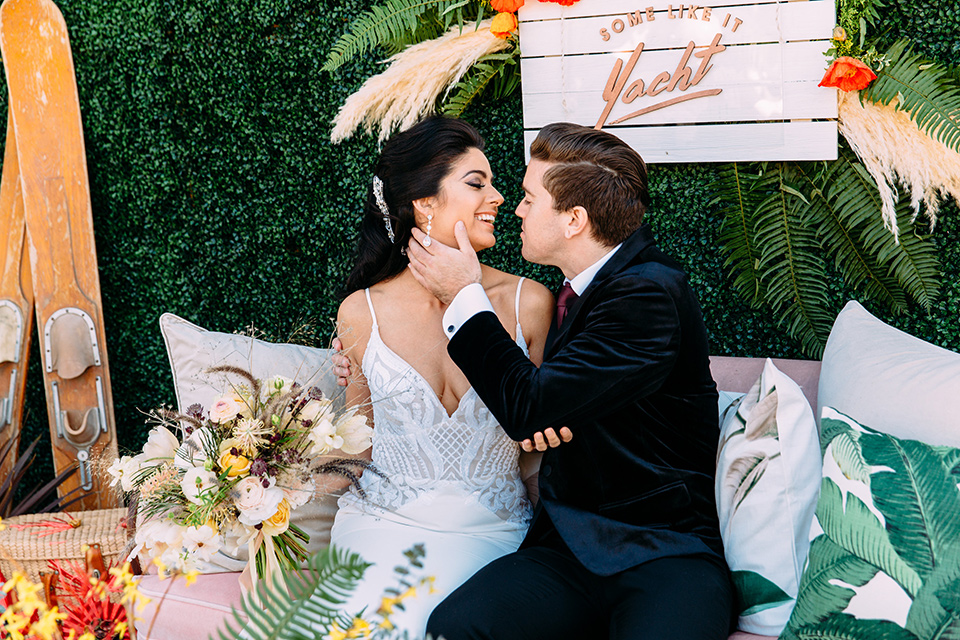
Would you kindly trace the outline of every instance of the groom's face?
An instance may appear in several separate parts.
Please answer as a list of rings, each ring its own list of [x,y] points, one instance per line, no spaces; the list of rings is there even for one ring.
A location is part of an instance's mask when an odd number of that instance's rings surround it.
[[[543,184],[543,175],[553,164],[532,158],[527,168],[523,182],[524,198],[516,209],[516,214],[523,220],[521,234],[523,258],[531,262],[546,265],[560,266],[558,260],[564,252],[563,214],[555,210],[553,197]]]

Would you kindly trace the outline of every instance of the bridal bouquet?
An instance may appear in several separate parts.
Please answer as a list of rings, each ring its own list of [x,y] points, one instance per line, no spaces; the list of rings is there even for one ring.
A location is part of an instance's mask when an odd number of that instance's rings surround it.
[[[229,392],[213,400],[209,410],[195,403],[183,413],[161,410],[155,413],[158,423],[151,431],[141,454],[119,458],[109,469],[115,483],[138,498],[137,547],[161,566],[187,572],[222,549],[233,555],[246,544],[258,578],[265,578],[280,568],[296,568],[308,555],[303,545],[310,537],[290,521],[291,513],[311,499],[316,489],[316,475],[333,472],[357,482],[356,467],[371,468],[367,461],[350,458],[331,458],[327,454],[336,449],[346,454],[358,454],[370,447],[372,430],[356,409],[338,411],[318,388],[305,389],[292,380],[280,376],[263,381],[236,367],[216,367],[208,371],[234,375],[243,382],[232,386]]]

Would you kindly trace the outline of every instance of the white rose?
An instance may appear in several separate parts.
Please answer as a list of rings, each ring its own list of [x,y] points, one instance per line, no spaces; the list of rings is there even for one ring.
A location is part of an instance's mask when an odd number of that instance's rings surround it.
[[[181,546],[182,536],[184,528],[166,518],[153,518],[139,524],[136,530],[135,538],[138,548],[146,551],[146,556],[150,559],[160,556],[169,549],[179,550]]]
[[[202,467],[193,467],[186,472],[181,482],[181,487],[185,497],[191,502],[198,505],[203,504],[202,494],[217,487],[217,476],[211,471],[209,471]]]
[[[327,415],[330,411],[331,401],[325,399],[321,400],[310,399],[299,412],[297,417],[302,422],[308,421],[312,424],[317,422],[322,417]]]
[[[341,417],[336,424],[336,430],[342,441],[340,448],[344,453],[354,455],[362,452],[369,448],[372,444],[373,429],[367,425],[366,417],[355,410]]]
[[[212,527],[208,523],[199,527],[191,526],[186,528],[183,534],[183,546],[189,553],[206,562],[210,561],[213,554],[220,550],[221,544],[219,533]]]
[[[284,491],[277,487],[275,480],[269,478],[269,487],[264,487],[260,478],[248,476],[236,484],[234,488],[234,502],[240,513],[238,520],[243,524],[251,526],[261,523],[275,514],[280,503],[284,498]]]
[[[114,478],[110,485],[112,488],[119,483],[123,492],[131,492],[135,489],[134,482],[136,475],[142,467],[142,459],[139,455],[134,457],[128,456],[124,456],[114,461],[106,471]]]
[[[178,438],[166,428],[162,426],[158,426],[151,429],[147,441],[143,447],[142,458],[146,464],[154,466],[161,464],[163,461],[172,459],[180,445]]]
[[[219,424],[233,420],[239,415],[248,412],[246,404],[237,394],[226,394],[216,399],[213,404],[209,412],[210,420],[215,423]]]
[[[323,414],[313,425],[308,435],[308,439],[311,443],[310,455],[323,455],[342,444],[342,437],[338,437],[335,426],[331,421],[329,415]]]

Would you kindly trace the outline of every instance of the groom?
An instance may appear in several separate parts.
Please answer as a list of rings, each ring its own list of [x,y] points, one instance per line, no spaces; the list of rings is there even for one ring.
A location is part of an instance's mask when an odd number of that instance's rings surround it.
[[[707,338],[699,305],[680,266],[658,250],[643,216],[649,201],[645,166],[640,156],[612,134],[562,122],[545,127],[534,142],[523,186],[526,196],[515,212],[522,220],[523,258],[560,268],[567,280],[557,299],[557,315],[541,368],[532,365],[498,321],[480,283],[480,266],[462,227],[456,229],[460,250],[437,243],[424,247],[417,229],[407,251],[415,277],[449,307],[444,317],[449,353],[508,434],[519,442],[547,429],[568,425],[576,437],[544,454],[539,478],[540,498],[530,530],[519,550],[488,565],[452,594],[434,611],[427,628],[433,638],[514,640],[572,638],[584,639],[719,640],[728,638],[732,592],[723,556],[714,499],[714,465],[718,437],[717,392],[709,370]]]

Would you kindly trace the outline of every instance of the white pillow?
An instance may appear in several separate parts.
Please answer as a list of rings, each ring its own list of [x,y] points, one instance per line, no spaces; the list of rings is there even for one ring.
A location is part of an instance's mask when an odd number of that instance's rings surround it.
[[[213,399],[227,390],[228,379],[222,374],[210,374],[205,371],[211,367],[225,365],[242,367],[261,379],[277,375],[293,379],[306,387],[317,386],[329,397],[343,401],[343,388],[337,386],[330,358],[332,350],[312,348],[300,345],[271,343],[245,336],[209,331],[170,313],[160,316],[160,326],[170,362],[179,410],[184,412],[191,404],[198,403],[208,410]],[[311,536],[306,547],[311,554],[329,545],[330,531],[337,508],[338,493],[316,497],[292,513],[292,521]],[[246,566],[247,554],[244,548],[236,558],[221,552],[216,555],[212,564],[202,567],[200,572],[240,571]]]
[[[831,407],[859,422],[899,438],[918,440],[935,445],[960,446],[960,354],[933,345],[887,325],[870,314],[859,303],[851,301],[844,308],[835,322],[825,349],[819,383],[818,402],[821,407]]]
[[[821,457],[814,415],[800,387],[767,359],[761,376],[739,403],[728,408],[722,423],[715,490],[722,537],[727,561],[732,573],[738,605],[740,630],[760,635],[777,636],[784,628],[794,607],[809,546],[809,533],[814,514],[821,477]]]

